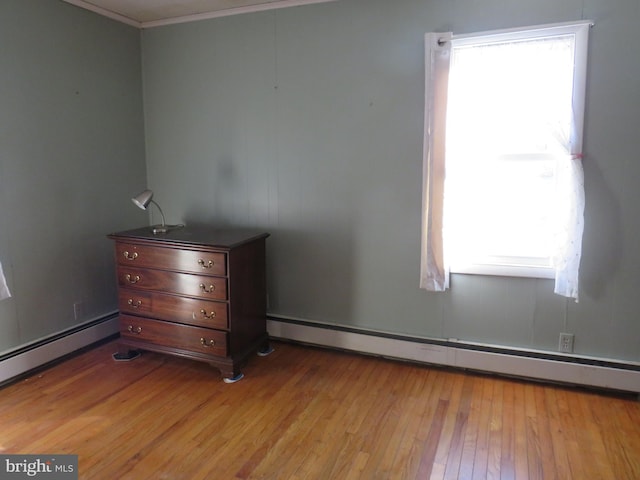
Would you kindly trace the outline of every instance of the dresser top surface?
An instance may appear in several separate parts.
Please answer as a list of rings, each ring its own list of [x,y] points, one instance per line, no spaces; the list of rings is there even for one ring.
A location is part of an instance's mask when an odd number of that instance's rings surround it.
[[[115,240],[142,240],[146,242],[153,242],[189,245],[203,245],[220,248],[231,249],[250,242],[268,237],[269,233],[257,230],[233,228],[223,229],[219,229],[211,227],[198,226],[196,227],[184,227],[171,230],[167,233],[157,234],[153,233],[151,227],[145,227],[109,234],[108,237]]]

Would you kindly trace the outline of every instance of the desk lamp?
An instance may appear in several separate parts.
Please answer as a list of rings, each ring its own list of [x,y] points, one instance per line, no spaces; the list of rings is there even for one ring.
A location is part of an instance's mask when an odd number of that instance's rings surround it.
[[[143,210],[147,210],[150,203],[153,203],[159,211],[162,219],[161,225],[155,225],[151,226],[152,234],[164,234],[171,230],[183,227],[185,225],[166,225],[165,216],[160,206],[153,199],[153,191],[147,189],[136,196],[132,198],[132,202],[137,206]]]

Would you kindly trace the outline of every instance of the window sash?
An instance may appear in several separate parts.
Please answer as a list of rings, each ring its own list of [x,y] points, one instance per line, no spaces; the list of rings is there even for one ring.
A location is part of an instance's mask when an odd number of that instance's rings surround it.
[[[551,24],[529,27],[496,30],[476,33],[451,35],[450,47],[460,47],[472,45],[486,45],[494,43],[511,42],[519,40],[570,35],[575,35],[574,76],[572,106],[573,110],[572,127],[569,150],[571,154],[581,154],[582,150],[586,89],[586,82],[588,43],[588,36],[590,28],[595,24],[591,21],[576,21]]]
[[[479,169],[468,175],[460,171],[466,181],[454,181],[445,184],[445,219],[443,233],[445,237],[445,253],[450,272],[459,273],[553,278],[553,251],[554,239],[550,234],[557,220],[553,214],[557,197],[556,172],[558,163],[571,161],[567,156],[539,155],[525,155],[501,155],[488,162],[479,162]],[[476,190],[473,195],[474,203],[470,207],[466,201],[455,203],[450,199],[458,193],[453,190],[452,185],[467,192]],[[449,169],[447,178],[457,175]],[[487,211],[500,213],[487,216]],[[538,177],[531,181],[530,176]]]

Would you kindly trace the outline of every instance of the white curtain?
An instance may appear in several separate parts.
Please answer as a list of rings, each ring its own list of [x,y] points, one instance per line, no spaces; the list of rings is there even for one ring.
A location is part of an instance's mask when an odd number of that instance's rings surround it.
[[[449,65],[452,33],[428,33],[425,37],[425,107],[423,181],[423,204],[420,288],[432,291],[444,291],[449,286],[449,275],[444,260],[443,221],[444,179],[446,109]]]
[[[581,258],[585,200],[584,187],[584,176],[581,155],[577,154],[567,156],[559,160],[556,172],[558,186],[557,190],[564,198],[557,199],[565,208],[558,210],[558,217],[556,221],[556,252],[553,259],[555,271],[555,280],[554,293],[573,299],[578,303],[579,295],[579,267]]]
[[[2,264],[0,262],[0,300],[2,300],[11,297],[2,268]]]
[[[561,161],[557,171],[558,190],[567,196],[558,200],[565,206],[558,220],[556,229],[557,235],[556,245],[557,249],[554,259],[555,277],[554,293],[579,301],[579,269],[582,251],[582,241],[584,225],[585,192],[584,188],[583,151],[584,106],[588,35],[593,22],[583,22],[576,26],[575,39],[574,74],[583,81],[574,85],[570,130],[562,140],[566,155]],[[577,47],[584,44],[584,48]]]

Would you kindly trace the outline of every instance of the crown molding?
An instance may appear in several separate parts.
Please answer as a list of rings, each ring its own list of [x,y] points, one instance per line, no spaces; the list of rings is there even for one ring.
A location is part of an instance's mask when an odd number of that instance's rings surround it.
[[[65,2],[70,4],[93,12],[98,14],[112,19],[122,23],[138,28],[142,28],[142,23],[133,19],[100,7],[83,0],[62,0]]]
[[[184,23],[242,14],[313,4],[333,2],[338,0],[281,0],[273,2],[261,3],[257,4],[189,15],[174,17],[158,20],[142,22],[95,5],[84,0],[62,0],[65,2],[140,29],[144,29],[175,24]]]

